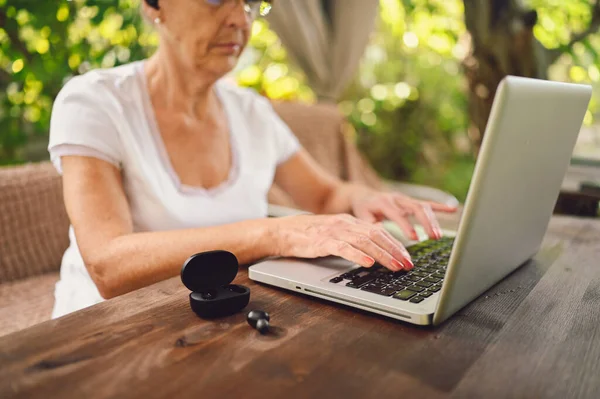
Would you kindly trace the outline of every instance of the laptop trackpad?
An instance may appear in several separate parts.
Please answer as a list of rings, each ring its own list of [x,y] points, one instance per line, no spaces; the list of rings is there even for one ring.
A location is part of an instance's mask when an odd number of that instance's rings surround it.
[[[290,258],[283,258],[263,261],[250,267],[254,271],[288,279],[292,279],[300,281],[314,282],[329,276],[340,274],[350,269],[359,266],[342,258],[332,256],[314,259]]]

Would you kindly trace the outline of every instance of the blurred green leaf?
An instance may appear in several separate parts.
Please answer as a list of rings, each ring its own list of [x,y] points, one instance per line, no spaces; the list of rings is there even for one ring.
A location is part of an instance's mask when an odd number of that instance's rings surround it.
[[[357,143],[382,176],[438,186],[464,199],[469,183],[474,161],[467,131],[467,89],[461,63],[469,50],[465,27],[463,0],[380,0],[380,21],[362,61],[357,76],[340,101],[340,108],[356,132]],[[82,0],[66,1],[0,0],[0,112],[0,164],[21,162],[31,158],[28,148],[47,139],[52,102],[66,80],[89,69],[115,66],[144,58],[151,54],[157,43],[156,36],[139,15],[139,0]],[[264,20],[257,20],[253,26],[250,46],[234,75],[239,83],[272,98],[297,101],[314,102],[315,97],[301,71],[289,62],[286,50]],[[539,21],[534,30],[535,35],[547,48],[566,47],[574,33],[584,31],[591,20],[590,0],[525,0],[526,4],[538,11]],[[560,58],[550,69],[550,77],[555,80],[592,82],[597,88],[600,83],[600,34],[591,36]],[[585,123],[592,123],[600,105],[595,93]]]

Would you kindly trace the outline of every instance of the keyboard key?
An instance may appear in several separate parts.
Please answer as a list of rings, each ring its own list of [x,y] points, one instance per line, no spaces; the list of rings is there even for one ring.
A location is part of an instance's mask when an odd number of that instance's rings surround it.
[[[431,292],[425,291],[419,294],[422,297],[427,298],[434,294]]]
[[[433,293],[440,291],[441,287],[440,287],[436,285],[433,286],[429,288],[428,289],[429,292],[435,292]]]
[[[368,274],[361,277],[354,278],[353,280],[346,284],[346,286],[353,288],[359,288],[364,285],[374,280],[375,276]]]
[[[419,281],[422,279],[419,277],[410,275],[405,278],[407,281],[411,281],[414,282]]]
[[[370,268],[360,267],[349,271],[343,274],[342,276],[346,276],[345,279],[349,279],[351,280],[360,276],[372,273],[377,268],[374,266]]]
[[[422,302],[425,298],[422,298],[418,296],[416,297],[414,297],[411,299],[410,300],[411,303],[418,303]]]
[[[415,271],[411,273],[413,276],[424,277],[428,277],[428,274],[423,272],[417,271]]]
[[[407,280],[401,279],[399,280],[393,280],[389,282],[388,281],[388,285],[408,285],[412,284],[412,282]]]
[[[398,291],[397,289],[388,287],[377,287],[369,285],[368,285],[361,287],[361,291],[362,290],[382,295],[387,296],[389,296],[393,294]]]
[[[385,288],[394,289],[396,292],[399,291],[406,289],[406,285],[390,285]]]
[[[394,294],[399,291],[401,290],[394,287],[383,287],[385,288],[381,291],[382,293],[382,295],[389,296],[393,295]]]
[[[329,280],[332,283],[337,283],[343,280],[343,277],[339,276],[335,277]]]
[[[412,286],[408,286],[407,289],[413,291],[417,292],[421,292],[425,290],[425,288],[414,285],[410,285]]]
[[[416,285],[427,288],[432,286],[433,284],[433,283],[425,281],[420,281],[415,283],[415,285]]]
[[[381,276],[381,275],[377,277],[376,281],[387,283],[393,280],[393,276],[389,275],[385,276]]]
[[[417,294],[416,293],[416,292],[408,290],[402,290],[394,295],[393,297],[397,299],[404,300],[408,300]]]
[[[439,282],[443,280],[442,279],[434,277],[427,277],[429,278],[425,278],[424,281],[432,283],[434,283],[434,284]]]
[[[410,280],[407,279],[407,277],[401,277],[403,278],[394,279],[389,282],[389,284],[407,284],[411,283]]]
[[[370,283],[366,284],[367,285],[372,287],[381,288],[385,287],[388,284],[381,282],[377,282],[379,281],[375,280]]]
[[[443,279],[445,276],[445,274],[441,273],[437,272],[439,273],[434,273],[430,276],[433,277]]]

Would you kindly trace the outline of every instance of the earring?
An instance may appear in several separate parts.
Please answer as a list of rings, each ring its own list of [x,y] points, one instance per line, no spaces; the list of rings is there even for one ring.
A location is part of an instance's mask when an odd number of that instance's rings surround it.
[[[154,19],[154,23],[158,25],[159,24],[162,22],[160,17],[158,17]]]

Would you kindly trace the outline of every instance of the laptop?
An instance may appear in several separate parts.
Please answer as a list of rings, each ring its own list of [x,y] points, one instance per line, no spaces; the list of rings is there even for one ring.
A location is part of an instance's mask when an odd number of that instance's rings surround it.
[[[538,252],[549,223],[591,96],[591,86],[507,76],[498,88],[457,231],[448,233],[439,240],[423,240],[407,247],[415,266],[410,272],[392,272],[378,265],[364,268],[340,258],[331,256],[317,259],[277,258],[264,260],[249,267],[249,278],[255,281],[298,292],[419,325],[438,325],[532,258]]]

